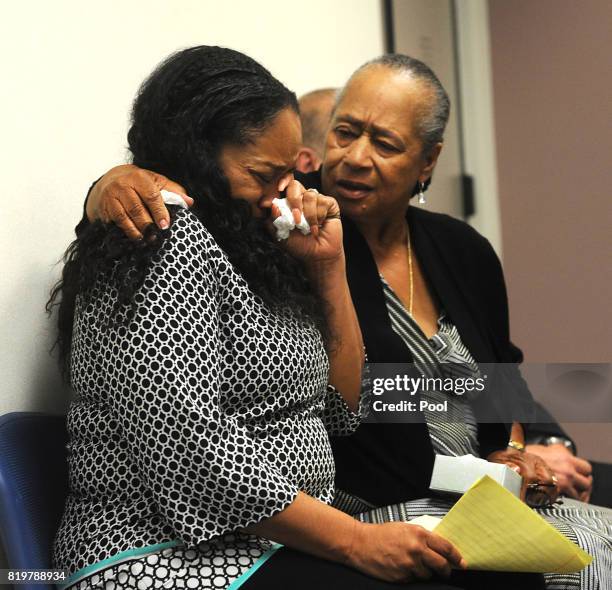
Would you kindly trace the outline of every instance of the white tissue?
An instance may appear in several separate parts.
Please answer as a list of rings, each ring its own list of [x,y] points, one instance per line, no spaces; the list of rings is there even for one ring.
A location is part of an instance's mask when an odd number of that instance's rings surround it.
[[[303,213],[301,213],[300,223],[296,225],[294,221],[293,213],[287,203],[287,199],[281,199],[275,198],[273,202],[279,209],[281,214],[273,223],[276,228],[277,236],[277,240],[283,240],[288,238],[290,231],[296,228],[304,235],[308,235],[310,232],[310,227],[305,218]]]
[[[162,197],[165,204],[170,205],[176,205],[187,210],[188,206],[185,201],[180,195],[164,189],[160,191]]]

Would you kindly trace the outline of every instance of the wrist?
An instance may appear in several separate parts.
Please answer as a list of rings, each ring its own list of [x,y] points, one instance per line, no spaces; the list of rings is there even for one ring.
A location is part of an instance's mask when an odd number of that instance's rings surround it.
[[[576,456],[576,448],[572,440],[567,437],[560,435],[541,435],[536,437],[530,437],[529,444],[532,445],[540,445],[546,447],[555,446],[557,445],[562,446],[573,455]]]
[[[331,258],[321,260],[307,261],[306,266],[307,272],[312,283],[320,287],[329,284],[337,284],[338,280],[346,279],[346,265],[344,253],[342,250],[338,255]]]
[[[561,436],[550,436],[545,438],[542,442],[545,446],[561,445],[562,446],[569,451],[572,455],[576,456],[576,449],[574,443],[568,438]]]
[[[507,443],[507,448],[516,450],[517,451],[522,453],[525,452],[525,445],[523,442],[512,439]]]
[[[349,541],[343,549],[343,550],[338,561],[344,565],[355,566],[359,560],[358,557],[364,533],[364,529],[367,525],[353,518],[354,522],[352,527]]]

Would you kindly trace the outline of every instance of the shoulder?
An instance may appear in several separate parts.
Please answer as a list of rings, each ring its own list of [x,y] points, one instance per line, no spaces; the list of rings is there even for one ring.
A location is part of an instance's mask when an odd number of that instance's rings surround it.
[[[214,249],[218,247],[214,239],[201,220],[192,212],[186,209],[179,209],[175,215],[166,240],[170,245],[181,244],[188,247],[201,246],[206,246]]]
[[[204,224],[193,212],[181,208],[175,215],[172,223],[160,251],[159,256],[163,259],[175,261],[182,266],[187,266],[198,264],[214,265],[216,261],[224,256],[222,250]]]
[[[484,250],[493,250],[489,241],[481,234],[466,222],[446,214],[428,211],[419,208],[413,207],[410,214],[413,218],[415,222],[424,227],[431,233],[435,234],[437,237],[449,242],[462,242]]]
[[[466,222],[445,214],[433,212],[411,206],[410,214],[412,221],[427,232],[434,240],[437,246],[450,258],[460,266],[469,267],[478,267],[482,270],[483,266],[496,273],[501,272],[501,264],[497,255],[489,240]]]
[[[183,291],[203,287],[217,289],[221,276],[230,272],[231,267],[225,254],[204,224],[192,211],[180,209],[174,216],[169,230],[161,246],[152,259],[145,286],[151,286],[151,281],[170,285],[174,289]]]

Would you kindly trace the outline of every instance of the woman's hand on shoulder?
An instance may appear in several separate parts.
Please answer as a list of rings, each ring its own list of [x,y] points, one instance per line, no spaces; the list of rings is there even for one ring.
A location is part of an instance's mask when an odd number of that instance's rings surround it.
[[[286,248],[291,254],[309,264],[332,263],[343,261],[342,227],[340,219],[340,210],[338,204],[334,198],[321,194],[315,190],[307,189],[296,180],[292,180],[286,188],[287,203],[293,214],[296,225],[300,222],[302,212],[310,228],[310,234],[304,235],[297,230],[291,231],[289,237],[285,242]],[[273,220],[279,217],[281,213],[277,206],[273,204],[272,211],[272,219],[270,223],[270,231],[274,232]]]
[[[130,239],[141,239],[147,226],[154,222],[161,230],[168,227],[170,217],[160,192],[163,189],[179,194],[183,197],[188,206],[193,205],[193,200],[186,195],[183,187],[160,174],[130,164],[114,167],[95,183],[87,199],[86,210],[89,221],[101,220],[106,223],[115,223]]]
[[[349,554],[348,565],[377,578],[393,582],[407,582],[415,580],[426,580],[435,575],[448,577],[452,568],[464,569],[467,565],[457,550],[451,543],[440,536],[419,526],[403,522],[395,522],[380,524],[369,524],[359,523],[355,530],[355,534]]]

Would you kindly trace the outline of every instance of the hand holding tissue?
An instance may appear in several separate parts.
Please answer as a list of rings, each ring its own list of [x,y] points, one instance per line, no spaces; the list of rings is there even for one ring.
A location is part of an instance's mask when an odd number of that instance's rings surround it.
[[[290,232],[291,231],[296,228],[304,235],[308,235],[310,232],[310,227],[305,218],[302,211],[301,216],[300,223],[296,225],[293,214],[285,199],[276,198],[271,202],[277,206],[281,214],[273,223],[276,229],[276,237],[278,241],[288,239]]]

